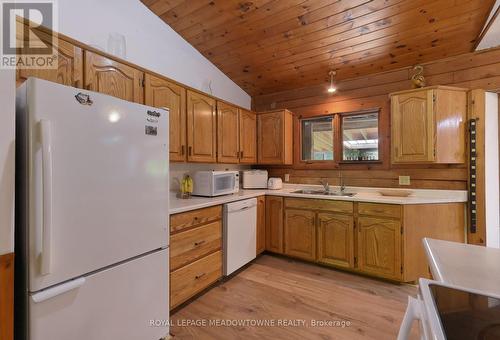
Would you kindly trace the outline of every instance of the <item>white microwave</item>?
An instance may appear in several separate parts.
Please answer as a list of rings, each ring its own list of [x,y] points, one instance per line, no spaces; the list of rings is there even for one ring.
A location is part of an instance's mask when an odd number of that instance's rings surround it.
[[[223,195],[237,193],[239,190],[239,171],[196,171],[193,176],[193,195],[210,197]]]

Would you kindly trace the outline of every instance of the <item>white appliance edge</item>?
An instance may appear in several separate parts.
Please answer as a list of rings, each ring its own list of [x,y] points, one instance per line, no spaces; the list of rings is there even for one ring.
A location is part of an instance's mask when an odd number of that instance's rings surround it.
[[[19,209],[20,223],[16,237],[20,268],[28,269],[15,274],[25,285],[25,296],[22,300],[26,322],[31,326],[28,339],[66,339],[74,327],[85,323],[96,340],[114,338],[112,325],[93,322],[97,318],[119,322],[103,313],[112,310],[121,316],[120,327],[138,327],[127,334],[150,334],[153,328],[145,324],[137,325],[136,315],[127,309],[145,310],[140,302],[150,300],[156,303],[150,310],[164,310],[163,314],[150,317],[168,319],[168,233],[168,112],[117,99],[106,95],[64,86],[37,79],[31,78],[18,90],[18,165]],[[137,274],[145,274],[147,268],[138,267],[138,262],[166,275],[149,278],[160,281],[164,289],[138,291],[147,284]],[[56,333],[46,333],[52,327],[49,321],[62,322],[65,315],[80,315],[77,325],[56,328]],[[81,105],[75,98],[80,92],[91,97],[92,105]],[[84,339],[85,333],[72,333],[71,339]],[[48,307],[55,301],[66,301],[55,309]],[[40,302],[40,293],[51,290]],[[156,331],[168,335],[168,327]],[[120,339],[135,339],[130,335],[124,334]],[[127,283],[116,278],[127,277]],[[134,290],[124,294],[126,287]],[[58,308],[64,308],[64,314],[60,314]],[[64,296],[74,296],[70,301]]]

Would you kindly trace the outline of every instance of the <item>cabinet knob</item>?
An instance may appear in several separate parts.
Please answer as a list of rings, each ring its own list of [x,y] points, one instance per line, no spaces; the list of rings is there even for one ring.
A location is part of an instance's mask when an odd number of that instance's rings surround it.
[[[202,273],[197,275],[196,274],[195,279],[199,279],[206,275],[206,273]]]
[[[193,244],[197,247],[205,243],[207,241],[203,240],[202,241],[196,242]]]

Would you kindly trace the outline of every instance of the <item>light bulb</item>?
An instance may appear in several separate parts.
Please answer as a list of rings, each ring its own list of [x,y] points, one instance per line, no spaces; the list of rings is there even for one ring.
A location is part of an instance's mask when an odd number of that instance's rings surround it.
[[[332,86],[330,87],[329,87],[327,91],[329,92],[327,93],[332,93],[336,92],[336,88]]]

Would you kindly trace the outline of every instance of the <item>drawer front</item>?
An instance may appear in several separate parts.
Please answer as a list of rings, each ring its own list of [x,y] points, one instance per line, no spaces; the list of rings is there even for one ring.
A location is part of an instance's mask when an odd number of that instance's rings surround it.
[[[221,221],[218,221],[205,225],[179,233],[172,235],[170,239],[170,270],[173,271],[216,250],[220,250],[222,246],[222,239],[221,235],[222,225]]]
[[[219,220],[222,218],[222,206],[218,205],[218,206],[211,207],[177,214],[170,216],[170,230],[171,234],[182,231],[182,230]]]
[[[352,202],[333,200],[311,199],[285,198],[285,208],[291,208],[313,210],[319,210],[336,212],[347,213],[353,213],[353,204]]]
[[[397,218],[397,219],[401,218],[401,206],[399,205],[390,204],[370,203],[359,203],[358,208],[358,213],[361,215],[377,216],[393,218]]]
[[[170,274],[170,307],[173,308],[181,304],[219,279],[222,275],[222,251],[218,251],[175,271]]]

